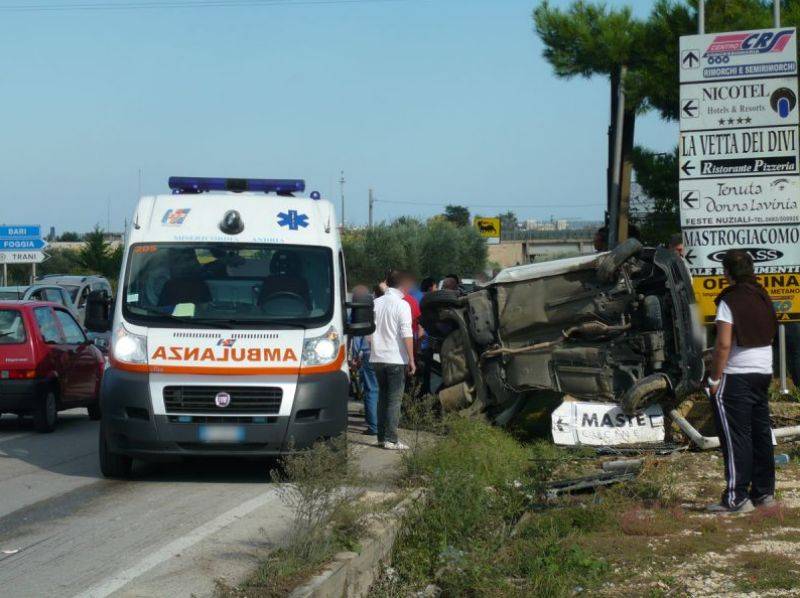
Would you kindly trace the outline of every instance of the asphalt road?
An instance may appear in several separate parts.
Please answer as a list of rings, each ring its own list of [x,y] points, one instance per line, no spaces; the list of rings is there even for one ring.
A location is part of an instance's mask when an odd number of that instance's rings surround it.
[[[82,409],[61,413],[59,426],[53,434],[36,434],[27,423],[7,414],[0,419],[0,595],[13,597],[72,596],[207,596],[213,592],[215,578],[240,579],[256,562],[257,556],[287,539],[291,514],[282,502],[278,485],[269,481],[269,463],[227,460],[139,466],[132,481],[106,481],[100,474],[96,451],[98,423],[90,421]],[[381,469],[393,453],[363,446],[360,454]]]

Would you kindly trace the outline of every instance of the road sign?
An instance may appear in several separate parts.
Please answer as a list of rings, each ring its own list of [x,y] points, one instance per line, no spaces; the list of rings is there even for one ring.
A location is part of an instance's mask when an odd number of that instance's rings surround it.
[[[746,250],[753,258],[757,273],[775,302],[776,310],[784,321],[800,320],[800,154],[796,31],[793,27],[681,37],[679,62],[681,83],[679,108],[681,131],[679,147],[679,201],[686,259],[694,277],[695,293],[704,316],[711,322],[716,310],[713,300],[726,284],[722,274],[722,260],[726,252],[733,248]]]
[[[38,225],[28,225],[8,226],[0,226],[0,238],[41,238],[41,227]]]
[[[680,119],[682,131],[740,129],[746,127],[772,126],[776,124],[794,125],[798,124],[798,86],[796,77],[783,77],[774,79],[735,81],[720,81],[685,84],[681,86],[680,97]]]
[[[679,152],[682,178],[694,178],[701,177],[716,178],[766,174],[777,175],[798,174],[798,130],[796,126],[767,127],[724,131],[714,130],[681,133]]]
[[[794,28],[779,28],[775,29],[732,32],[704,35],[682,36],[680,42],[680,69],[681,83],[717,80],[759,79],[767,77],[797,75],[797,54],[796,33]]]
[[[689,229],[701,227],[730,227],[760,225],[766,225],[773,222],[790,223],[800,223],[800,177],[779,176],[775,177],[744,177],[725,179],[701,179],[683,182],[680,191],[680,201],[681,227]]]
[[[44,262],[48,257],[43,251],[2,251],[0,254],[0,264],[38,264]]]
[[[501,222],[500,218],[474,218],[474,225],[478,230],[482,237],[486,240],[487,244],[499,244],[501,235]]]
[[[32,251],[44,249],[47,245],[47,242],[39,238],[0,238],[0,252],[13,251]]]

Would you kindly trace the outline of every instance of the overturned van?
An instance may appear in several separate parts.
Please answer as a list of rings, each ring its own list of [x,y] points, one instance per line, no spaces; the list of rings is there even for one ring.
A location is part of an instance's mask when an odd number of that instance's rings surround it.
[[[485,415],[499,425],[507,424],[527,405],[548,390],[569,399],[611,404],[630,418],[654,403],[675,401],[699,388],[703,375],[702,348],[691,280],[682,259],[666,249],[644,248],[637,240],[629,240],[607,253],[509,268],[500,272],[484,289],[463,295],[446,290],[430,294],[422,300],[423,325],[433,339],[441,367],[442,384],[438,394],[443,410]]]

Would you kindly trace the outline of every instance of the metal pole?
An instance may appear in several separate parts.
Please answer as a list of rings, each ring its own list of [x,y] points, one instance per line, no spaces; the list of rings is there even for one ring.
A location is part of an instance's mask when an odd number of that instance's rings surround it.
[[[8,274],[7,263],[3,263],[3,286],[8,286]]]
[[[370,187],[368,194],[369,199],[368,202],[368,227],[372,229],[373,223],[373,212],[374,200],[373,191]]]
[[[608,238],[608,250],[612,249],[617,246],[619,235],[619,223],[621,191],[622,150],[623,138],[625,97],[624,82],[627,69],[626,65],[620,65],[619,70],[619,80],[617,92],[617,107],[614,137],[614,148],[611,193],[611,199]]]
[[[36,262],[32,263],[32,275],[31,284],[34,284],[36,280]]]
[[[705,0],[699,0],[698,7],[698,34],[705,34]]]
[[[340,171],[340,177],[339,181],[340,185],[341,203],[341,221],[340,225],[343,231],[345,224],[345,201],[344,188],[345,180],[343,171]]]
[[[786,333],[785,324],[780,324],[778,329],[779,349],[779,365],[780,387],[780,395],[788,395],[789,391],[787,385],[787,375],[786,352]]]
[[[774,27],[777,28],[781,26],[780,21],[781,23],[781,15],[780,0],[773,0],[773,19]]]

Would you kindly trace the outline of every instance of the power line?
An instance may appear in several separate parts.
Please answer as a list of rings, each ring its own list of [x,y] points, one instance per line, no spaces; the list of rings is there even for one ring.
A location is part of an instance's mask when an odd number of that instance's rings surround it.
[[[76,2],[64,4],[44,3],[29,5],[0,5],[0,12],[60,12],[83,11],[136,10],[148,10],[178,8],[213,8],[246,7],[302,6],[325,5],[369,4],[374,3],[406,2],[410,0],[165,0],[157,2],[153,0],[128,0],[123,2]]]
[[[477,204],[468,203],[463,207],[474,208],[516,209],[535,208],[545,208],[549,209],[560,208],[575,208],[604,207],[606,203],[576,204],[521,204],[517,205]],[[412,205],[421,206],[435,206],[460,205],[451,202],[443,203],[419,202],[384,200],[375,199],[372,201],[390,204]]]

